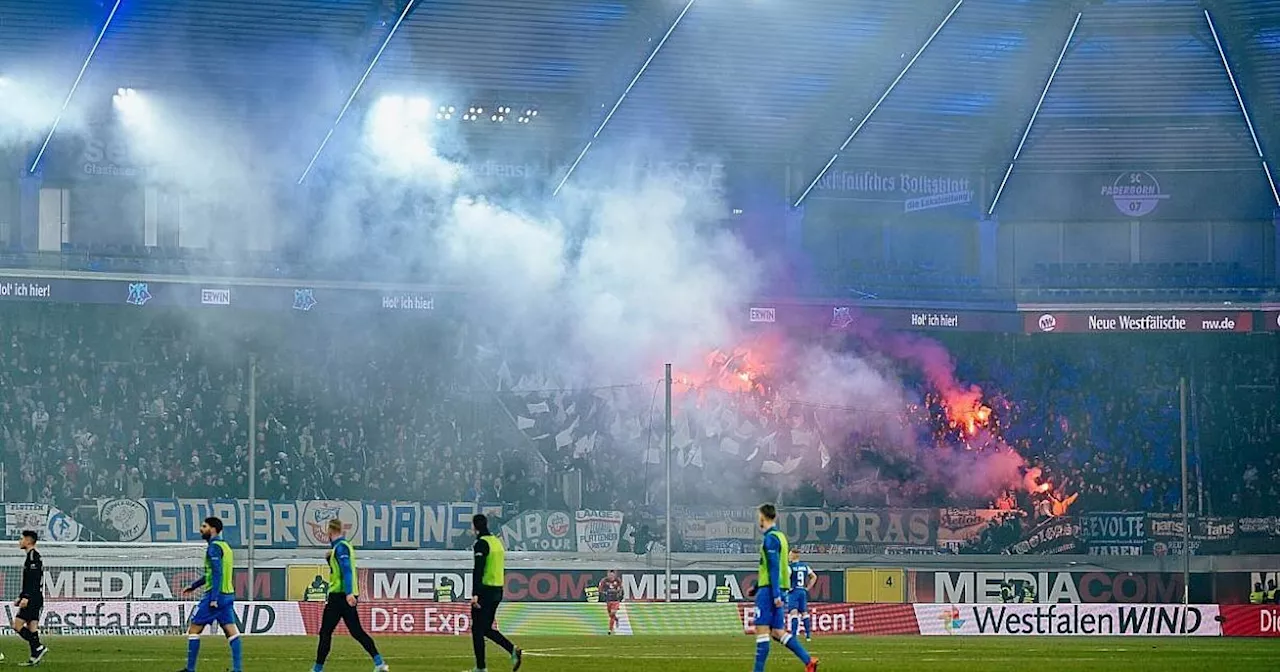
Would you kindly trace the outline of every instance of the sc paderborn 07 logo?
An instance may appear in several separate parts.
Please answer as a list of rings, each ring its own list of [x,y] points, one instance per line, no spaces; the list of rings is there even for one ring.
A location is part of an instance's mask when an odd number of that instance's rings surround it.
[[[1130,217],[1143,217],[1155,211],[1161,201],[1169,199],[1169,195],[1162,192],[1159,182],[1151,173],[1143,171],[1132,171],[1123,173],[1116,178],[1112,185],[1102,187],[1102,195],[1110,197],[1118,210],[1123,214]]]

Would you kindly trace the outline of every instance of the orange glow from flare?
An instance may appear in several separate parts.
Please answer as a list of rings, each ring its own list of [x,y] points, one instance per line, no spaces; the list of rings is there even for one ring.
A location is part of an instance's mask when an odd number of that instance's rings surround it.
[[[980,430],[988,427],[991,419],[992,409],[982,403],[980,391],[975,388],[967,392],[960,392],[943,395],[942,401],[950,423],[952,427],[961,430],[965,436],[974,437]]]
[[[674,381],[682,386],[693,389],[713,388],[732,393],[753,392],[762,390],[762,378],[767,367],[765,358],[759,348],[739,347],[732,350],[713,350],[704,359],[704,368],[701,372],[682,371],[672,377]]]

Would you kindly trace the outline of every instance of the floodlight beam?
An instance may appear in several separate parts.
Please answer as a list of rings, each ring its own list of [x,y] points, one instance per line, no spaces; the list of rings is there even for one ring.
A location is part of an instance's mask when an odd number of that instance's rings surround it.
[[[1212,35],[1218,52],[1251,138],[1272,192],[1274,201],[1280,208],[1280,193],[1252,121],[1246,105],[1221,41],[1215,24],[1209,10],[1205,8],[1203,12]]]
[[[604,129],[679,25],[697,0],[689,0],[631,80],[586,144],[576,159],[571,165],[553,192],[553,197],[558,195],[589,150],[596,139],[598,139]]]
[[[407,17],[417,0],[408,0],[403,10],[353,89],[304,170],[297,183],[299,185],[303,184],[331,139],[337,128],[343,119],[385,51],[394,36]]]
[[[92,45],[67,95],[61,108],[55,117],[52,125],[32,164],[29,169],[29,174],[35,174],[42,159],[57,129],[95,54],[115,16],[123,0],[116,0],[102,27]]]
[[[844,141],[833,157],[811,182],[794,203],[792,207],[799,207],[808,195],[825,175],[838,157],[861,131],[878,109],[885,101],[956,13],[963,4],[964,0],[957,0],[957,2],[895,78],[879,98]]]
[[[1023,150],[1040,112],[1053,82],[1068,51],[1082,18],[1082,12],[1078,12],[1076,17],[1054,65],[1017,146],[1002,180],[994,196],[987,212],[988,216],[992,215],[1008,183],[1015,165]]]

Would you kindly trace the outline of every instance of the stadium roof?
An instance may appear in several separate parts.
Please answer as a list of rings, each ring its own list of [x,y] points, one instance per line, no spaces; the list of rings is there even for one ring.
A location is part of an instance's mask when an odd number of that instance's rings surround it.
[[[599,139],[600,144],[655,137],[671,150],[712,153],[737,161],[784,162],[819,170],[953,9],[954,13],[838,160],[876,165],[1003,166],[1012,155],[1077,15],[1084,12],[1021,157],[1025,170],[1070,169],[1117,163],[1174,169],[1257,168],[1256,152],[1203,11],[1210,8],[1264,147],[1280,154],[1280,0],[960,0],[888,2],[881,0],[696,0]],[[124,0],[85,80],[82,104],[105,99],[119,86],[181,92],[219,116],[248,119],[274,141],[306,143],[320,137],[404,8],[403,0]],[[420,0],[414,3],[361,96],[419,91],[443,103],[465,106],[474,101],[540,106],[546,130],[539,138],[556,162],[571,161],[684,8],[686,0]],[[0,0],[0,71],[28,70],[69,85],[114,0]]]

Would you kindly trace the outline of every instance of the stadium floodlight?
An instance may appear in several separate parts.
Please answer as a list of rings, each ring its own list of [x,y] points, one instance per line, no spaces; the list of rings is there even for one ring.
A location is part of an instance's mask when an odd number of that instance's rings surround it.
[[[845,140],[794,203],[792,207],[799,207],[808,195],[825,175],[841,154],[864,127],[873,115],[889,96],[956,13],[963,4],[964,0],[957,0],[956,3],[934,30],[915,54],[907,63]]]
[[[412,96],[388,95],[375,100],[365,120],[365,139],[369,148],[380,160],[382,165],[394,172],[408,174],[434,165],[439,158],[434,146],[433,129],[440,108],[426,98]],[[449,107],[445,105],[446,114]]]
[[[1276,205],[1280,208],[1280,190],[1278,190],[1276,180],[1273,174],[1260,142],[1246,105],[1221,41],[1214,21],[1208,9],[1204,9],[1204,14],[1222,63],[1231,85],[1240,109],[1253,142],[1257,155],[1272,192]]]
[[[636,73],[591,137],[571,164],[553,192],[553,197],[558,195],[590,149],[631,91],[645,72],[697,0],[689,0]],[[536,116],[536,110],[533,110],[531,117]]]
[[[1004,175],[987,212],[988,216],[993,214],[1013,171],[1014,167],[1022,152],[1052,84],[1068,50],[1082,18],[1082,12],[1078,12],[1067,37],[1040,95]]]
[[[330,141],[334,133],[393,38],[405,20],[416,3],[416,0],[408,0],[401,13],[371,60],[368,66],[352,90],[346,101],[298,180],[299,185],[303,184],[327,145]]]
[[[28,172],[35,175],[39,164],[60,124],[63,117],[95,54],[114,18],[123,0],[115,0],[111,10],[90,49],[68,93],[60,110],[56,115],[45,139],[32,163]]]
[[[127,109],[132,105],[137,103],[138,99],[136,90],[132,88],[119,88],[113,96],[113,102],[114,106],[120,109]]]

